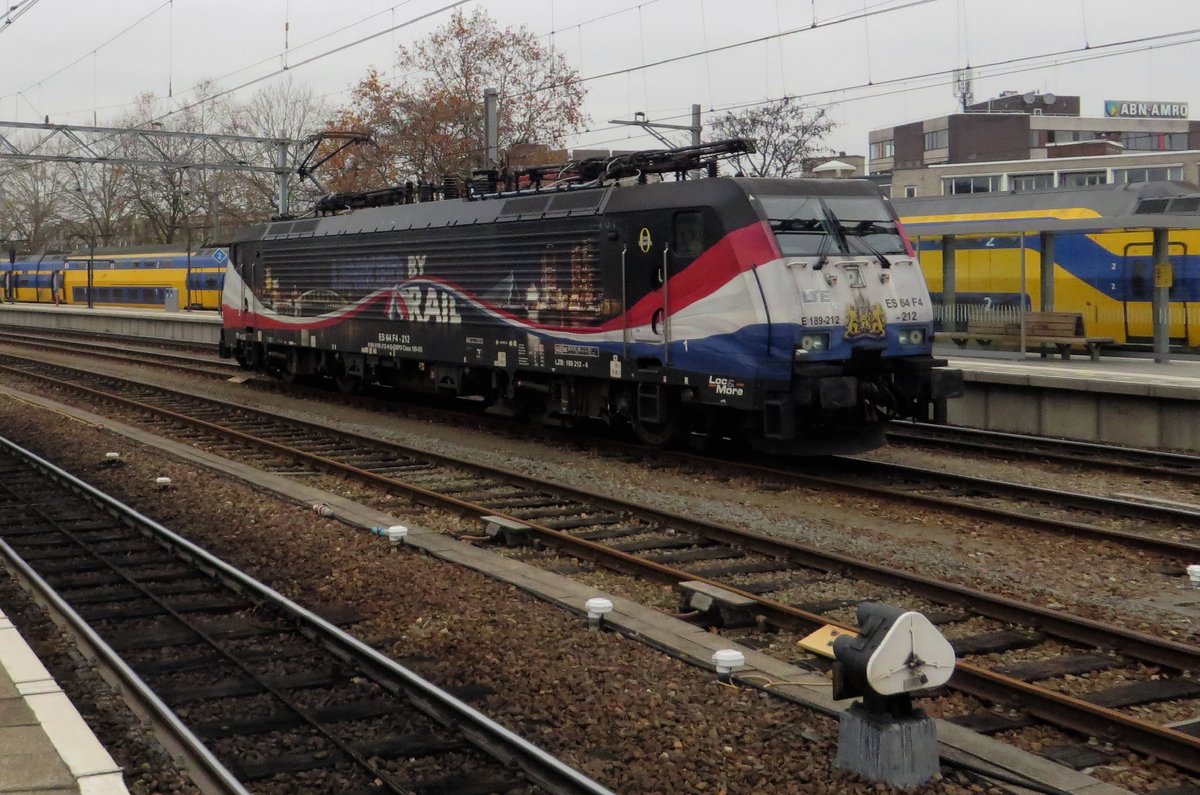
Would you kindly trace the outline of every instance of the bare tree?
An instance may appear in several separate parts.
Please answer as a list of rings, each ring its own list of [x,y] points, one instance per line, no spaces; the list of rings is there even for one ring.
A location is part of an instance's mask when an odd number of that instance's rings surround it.
[[[748,175],[763,177],[787,177],[796,176],[803,172],[806,160],[824,151],[823,140],[837,125],[829,118],[825,108],[810,108],[795,100],[785,99],[725,114],[712,125],[716,138],[749,138],[755,141],[757,153],[739,155],[733,159],[738,169]]]
[[[225,131],[232,134],[264,138],[302,140],[324,129],[330,110],[309,86],[297,86],[290,77],[285,81],[270,85],[256,92],[245,104],[228,106]],[[276,197],[276,180],[274,176],[250,172],[236,172],[216,176],[223,188],[228,185],[230,189],[219,192],[226,202],[220,209],[223,214],[238,222],[260,220],[270,215],[270,208]],[[293,172],[289,179],[289,193],[300,199],[315,199],[319,192]],[[306,152],[292,152],[292,157],[303,157]]]
[[[168,244],[181,242],[183,234],[207,209],[205,199],[211,189],[211,175],[204,170],[157,166],[129,166],[127,172],[131,201],[138,211],[139,230],[134,233],[142,238]],[[158,122],[157,99],[152,93],[139,96],[136,108],[118,126],[145,127],[149,125],[165,129],[192,132],[217,132],[223,111],[219,106],[205,99],[213,93],[212,84],[204,83],[195,90],[195,98],[178,113]],[[125,155],[132,158],[159,159],[165,155],[172,160],[203,162],[206,142],[193,139],[158,137],[152,142],[134,141]]]
[[[9,241],[23,241],[23,246],[30,251],[39,252],[54,244],[61,245],[64,234],[62,212],[64,204],[64,176],[62,168],[57,163],[43,162],[31,162],[8,167],[0,175],[0,228]]]
[[[131,242],[130,213],[131,202],[125,168],[106,164],[66,163],[62,165],[65,182],[63,217],[77,227],[87,230],[88,236],[99,245],[113,245]]]

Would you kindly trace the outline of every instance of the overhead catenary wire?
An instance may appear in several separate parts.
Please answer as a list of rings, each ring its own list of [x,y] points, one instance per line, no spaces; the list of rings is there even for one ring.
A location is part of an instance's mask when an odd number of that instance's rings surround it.
[[[1050,65],[1066,65],[1122,56],[1185,45],[1200,42],[1200,28],[1177,31],[1098,45],[1087,45],[1080,47],[971,65],[977,76],[991,78],[1028,72]],[[712,110],[719,112],[728,112],[765,105],[785,100],[806,100],[853,91],[900,85],[904,87],[869,93],[847,98],[809,103],[810,107],[819,108],[931,88],[953,73],[955,69],[943,69],[879,81],[858,83],[834,88],[719,106]],[[681,120],[690,117],[690,112],[661,117],[661,121]],[[1097,52],[1098,50],[1126,46],[1132,44],[1144,45],[1116,52]],[[588,129],[584,132],[603,132],[622,128],[615,126]],[[1071,55],[1079,56],[1045,64],[1044,60]],[[1160,40],[1180,36],[1191,36],[1178,41],[1164,42]],[[629,139],[629,135],[606,142],[612,142]],[[925,85],[911,86],[907,84],[926,81]],[[605,142],[594,142],[583,146],[598,146]]]
[[[6,11],[3,25],[0,25],[0,34],[11,27],[13,23],[36,5],[40,0],[18,0],[10,5]]]
[[[0,99],[22,94],[35,87],[43,84],[81,62],[92,53],[100,50],[116,41],[145,22],[165,8],[171,6],[172,0],[163,0],[165,1],[101,44],[84,52],[84,54],[47,76],[28,85],[24,88],[1,97]]]

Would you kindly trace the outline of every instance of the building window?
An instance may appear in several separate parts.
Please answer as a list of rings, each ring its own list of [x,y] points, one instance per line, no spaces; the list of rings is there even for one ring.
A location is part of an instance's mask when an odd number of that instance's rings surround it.
[[[949,142],[949,130],[947,128],[926,132],[924,136],[924,149],[927,151],[931,150],[948,148]]]
[[[1049,173],[1039,173],[1037,174],[1020,174],[1010,175],[1009,182],[1011,190],[1015,192],[1022,192],[1049,189],[1053,187],[1053,175]]]
[[[1062,173],[1060,176],[1060,187],[1083,187],[1107,184],[1106,172],[1102,170],[1098,171],[1093,171]]]
[[[904,186],[904,194],[905,198],[911,198],[916,196],[916,186],[910,186]]]
[[[877,142],[870,144],[870,157],[873,159],[885,158],[894,156],[894,138]]]
[[[1001,178],[998,174],[989,176],[974,176],[942,178],[942,195],[954,195],[996,192],[1000,190]]]
[[[1137,183],[1159,181],[1178,181],[1182,179],[1182,166],[1164,166],[1162,167],[1149,167],[1113,169],[1113,182],[1116,184]]]

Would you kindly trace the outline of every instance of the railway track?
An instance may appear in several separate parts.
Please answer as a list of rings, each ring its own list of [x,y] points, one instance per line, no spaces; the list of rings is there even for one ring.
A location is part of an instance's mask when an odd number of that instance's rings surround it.
[[[949,473],[941,470],[847,457],[838,458],[831,470],[828,460],[821,461],[822,474],[813,473],[812,467],[781,460],[773,464],[683,453],[654,451],[654,455],[689,467],[739,472],[748,477],[783,481],[814,488],[854,492],[863,496],[918,505],[927,509],[946,510],[990,521],[1017,522],[1053,532],[1110,542],[1163,555],[1188,565],[1200,556],[1200,508],[1135,499],[1071,493],[1032,485]],[[103,343],[88,343],[81,348],[73,339],[45,343],[17,334],[13,342],[70,353],[82,352],[118,361],[162,367],[198,375],[226,378],[246,372],[218,360],[194,365],[195,355],[149,350],[131,352]],[[1119,470],[1140,474],[1175,475],[1186,471],[1186,461],[1200,462],[1195,457],[1150,451],[1131,450],[1111,452],[1104,462]],[[912,438],[958,440],[976,438],[971,430],[903,423],[895,434],[912,434]],[[467,418],[510,431],[505,420],[426,406],[409,406],[405,409],[459,422]],[[1066,443],[1060,458],[1078,463],[1095,446]],[[596,438],[596,443],[633,456],[645,456],[644,448]],[[370,397],[339,395],[336,399],[361,403],[370,408],[396,404]],[[1023,450],[1055,449],[1054,440],[1020,437],[1027,445]],[[1164,464],[1147,469],[1134,463],[1140,461],[1176,462],[1169,468]],[[258,386],[271,392],[281,388],[275,381],[258,382]],[[302,394],[321,396],[326,391],[302,387]],[[1122,455],[1130,460],[1121,465]],[[10,337],[0,332],[0,340]],[[984,439],[994,434],[982,432]]]
[[[783,462],[773,464],[735,463],[731,466],[749,476],[827,489],[835,488],[879,499],[898,501],[1004,523],[1016,522],[1048,531],[1109,542],[1162,555],[1185,564],[1200,556],[1200,508],[1078,493],[1008,481],[950,473],[943,470],[850,457],[839,457],[823,463],[821,473],[814,473],[810,467]]]
[[[264,782],[293,791],[427,793],[520,791],[601,794],[609,791],[314,614],[45,461],[0,438],[0,552],[55,613],[69,620],[75,633],[136,698],[140,713],[150,716],[172,753],[182,754],[198,785],[209,792],[246,793]]]
[[[674,586],[691,581],[718,587],[751,605],[750,614],[774,626],[805,632],[837,620],[854,603],[866,599],[898,603],[930,613],[951,638],[962,659],[951,686],[1002,705],[1017,704],[1028,714],[1069,730],[1112,740],[1198,774],[1200,768],[1200,726],[1171,727],[1152,715],[1169,713],[1171,702],[1200,696],[1200,647],[1158,638],[769,535],[659,511],[621,499],[547,483],[526,476],[171,391],[63,368],[28,363],[5,370],[79,393],[174,438],[293,477],[316,476],[332,472],[384,492],[401,493],[422,504],[515,527],[514,537],[523,536],[613,569]],[[1097,692],[1073,693],[1063,682],[1084,673],[1117,672],[1127,684]],[[989,655],[1013,653],[1018,661],[998,666],[987,663]],[[830,600],[827,593],[849,590],[854,595]]]
[[[83,354],[91,358],[156,367],[206,377],[228,378],[247,373],[234,362],[216,358],[216,350],[207,346],[189,345],[171,345],[170,349],[141,347],[147,341],[128,338],[120,342],[98,342],[95,336],[46,337],[0,330],[0,341],[37,349],[70,354]]]
[[[783,480],[813,488],[851,490],[861,495],[957,512],[992,521],[1018,521],[1045,530],[1116,543],[1153,552],[1187,564],[1200,557],[1200,508],[1143,500],[1076,494],[1024,484],[948,473],[940,470],[854,458],[840,458],[832,472],[823,460],[823,475],[783,460],[773,465],[669,452],[655,454],[691,467],[737,469],[750,477]],[[984,449],[1000,454],[1049,457],[1078,464],[1080,460],[1132,474],[1186,477],[1191,465],[1200,481],[1200,458],[1154,451],[1133,450],[903,422],[890,435],[923,444],[925,439],[969,450]],[[196,355],[154,350],[129,351],[115,345],[66,339],[47,342],[26,336],[0,333],[0,339],[42,348],[168,368],[199,375],[225,378],[246,373],[235,365],[216,360],[196,363]],[[408,408],[461,422],[463,414],[426,407]],[[377,407],[382,402],[368,397],[354,398],[364,404]],[[642,451],[631,445],[622,448],[631,455],[643,455]],[[273,391],[280,386],[269,380],[259,385]],[[472,412],[474,423],[490,420]],[[322,390],[306,389],[303,394],[322,395]],[[1017,446],[1007,453],[1004,446],[1010,440]],[[1019,511],[1010,507],[1014,501],[1023,506]],[[1044,456],[1041,450],[1058,453]]]
[[[888,430],[888,441],[920,447],[979,453],[1002,458],[1029,458],[1058,461],[1076,465],[1083,461],[1092,469],[1103,469],[1141,476],[1169,477],[1187,482],[1200,483],[1200,456],[1157,450],[1142,449],[960,427],[896,421]]]

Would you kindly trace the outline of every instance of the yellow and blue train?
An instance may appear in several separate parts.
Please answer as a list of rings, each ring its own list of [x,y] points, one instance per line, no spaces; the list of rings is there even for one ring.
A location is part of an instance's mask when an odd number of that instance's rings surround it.
[[[894,199],[896,209],[915,242],[936,309],[941,303],[943,286],[944,234],[954,234],[955,298],[958,320],[980,316],[1012,316],[1023,302],[1026,309],[1042,309],[1041,280],[1042,245],[1038,234],[988,233],[989,223],[1028,219],[1031,231],[1046,227],[1044,222],[1095,218],[1097,228],[1119,218],[1112,231],[1055,233],[1053,310],[1082,313],[1087,335],[1113,338],[1117,344],[1139,345],[1153,342],[1151,300],[1154,287],[1152,232],[1131,227],[1130,216],[1170,215],[1181,223],[1169,233],[1169,256],[1174,272],[1169,294],[1170,340],[1174,346],[1200,348],[1200,218],[1200,187],[1186,183],[1163,182],[1012,193]],[[937,224],[937,235],[922,235],[922,226]],[[1025,282],[1020,282],[1022,248],[1025,258]]]
[[[182,308],[215,310],[219,308],[228,256],[225,249],[209,247],[193,251],[165,249],[161,247],[110,248],[60,254],[21,255],[0,264],[5,301],[88,306],[89,302],[93,306],[147,309],[163,309],[172,305]]]

